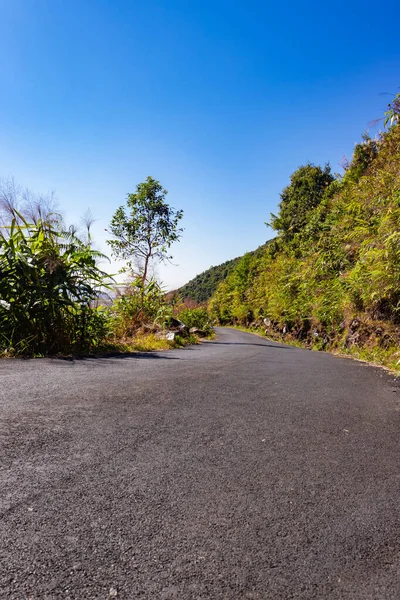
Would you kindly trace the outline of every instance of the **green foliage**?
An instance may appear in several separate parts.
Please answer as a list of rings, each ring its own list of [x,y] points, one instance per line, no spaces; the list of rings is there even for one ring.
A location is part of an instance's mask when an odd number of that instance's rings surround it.
[[[341,182],[333,179],[328,169],[307,165],[297,170],[281,197],[280,212],[272,224],[279,232],[278,237],[264,248],[262,253],[243,257],[217,289],[209,305],[211,315],[222,323],[230,323],[248,326],[253,323],[263,326],[265,317],[271,331],[282,332],[291,339],[306,340],[309,344],[319,347],[352,343],[365,347],[370,343],[373,347],[390,343],[400,345],[400,146],[400,126],[394,125],[376,141],[364,136],[363,142],[356,146],[353,158]],[[365,324],[363,332],[353,336],[353,342],[346,341],[353,321],[356,317]]]
[[[400,93],[398,93],[393,100],[388,106],[388,110],[385,112],[384,125],[385,127],[399,124],[400,120]]]
[[[330,185],[334,180],[329,165],[327,165],[323,168],[310,164],[301,167],[294,172],[291,177],[291,183],[281,192],[281,201],[279,205],[279,216],[271,215],[271,219],[270,226],[277,231],[287,240],[291,239],[295,234],[301,232],[306,225],[310,217],[310,212],[316,208],[320,204],[327,192]]]
[[[208,334],[211,333],[213,324],[208,312],[205,308],[200,307],[192,309],[186,308],[181,310],[176,314],[177,318],[190,328],[196,328]]]
[[[183,322],[189,329],[195,327],[207,334],[211,333],[212,327],[212,321],[206,309],[200,307],[191,309],[167,300],[167,296],[161,286],[154,279],[145,284],[140,277],[132,281],[121,296],[115,299],[109,311],[109,321],[115,340],[132,340],[135,348],[137,347],[137,341],[140,337],[142,346],[148,343],[143,337],[152,336],[156,333],[162,339],[163,331],[175,327],[177,319]],[[177,335],[175,345],[180,345],[182,341]],[[183,340],[187,344],[188,339]],[[193,343],[195,338],[191,337]],[[185,337],[189,338],[186,332]]]
[[[42,354],[88,350],[100,343],[106,334],[107,327],[104,313],[92,307],[92,303],[97,297],[100,289],[109,277],[99,269],[96,261],[101,255],[71,232],[61,231],[57,222],[53,224],[39,220],[33,224],[28,222],[16,211],[9,226],[0,229],[0,350],[4,352]]]
[[[112,330],[117,338],[133,337],[143,327],[152,325],[155,322],[162,326],[168,317],[172,315],[172,307],[167,304],[165,296],[165,292],[154,278],[149,282],[143,282],[142,278],[138,277],[125,289],[124,293],[115,300],[110,310],[110,317]]]
[[[11,180],[0,180],[0,356],[21,355],[39,356],[62,353],[85,353],[100,349],[125,351],[174,347],[197,341],[186,333],[184,339],[177,336],[174,341],[166,340],[163,331],[176,310],[179,299],[175,298],[173,303],[167,302],[165,292],[155,280],[147,280],[147,261],[143,272],[127,286],[123,295],[117,297],[110,307],[97,306],[104,299],[106,287],[111,289],[111,278],[97,267],[97,260],[106,257],[92,249],[90,229],[91,218],[88,213],[85,219],[86,231],[85,238],[78,236],[74,227],[65,230],[60,215],[53,210],[53,197],[45,198],[24,193]],[[168,259],[165,253],[170,244],[180,236],[176,226],[182,215],[180,210],[177,214],[164,203],[165,192],[157,182],[149,178],[145,184],[139,184],[137,195],[132,195],[130,205],[137,224],[127,223],[131,242],[136,239],[136,249],[144,248],[141,242],[149,244],[149,258]],[[122,244],[119,248],[123,256],[132,256],[131,248]],[[190,315],[192,320],[206,325],[202,313]],[[140,233],[146,226],[150,237],[140,240]]]
[[[344,182],[349,181],[357,182],[361,176],[365,174],[366,171],[378,154],[378,142],[370,137],[365,133],[362,138],[362,143],[356,144],[351,163],[347,165],[346,160],[344,165],[345,173],[343,180]]]
[[[215,292],[219,284],[222,283],[235,268],[241,260],[241,257],[239,257],[225,262],[218,266],[213,266],[199,275],[179,289],[178,292],[182,299],[191,299],[198,303],[203,303],[209,301]],[[265,245],[261,245],[258,249],[249,253],[249,255],[259,254],[263,252]],[[271,244],[271,241],[266,243]]]
[[[110,226],[110,231],[116,238],[106,242],[111,246],[114,257],[128,260],[132,270],[132,260],[136,261],[140,277],[146,282],[151,259],[152,260],[164,261],[173,258],[167,253],[173,242],[179,240],[182,230],[177,226],[183,215],[183,210],[176,211],[165,202],[167,192],[159,183],[151,177],[147,177],[146,181],[137,185],[136,192],[128,195],[126,208],[122,206],[118,208],[113,217]]]
[[[178,290],[183,299],[189,298],[199,303],[206,302],[211,298],[218,286],[229,274],[233,269],[239,260],[239,257],[226,262],[218,266],[213,266],[197,276]]]

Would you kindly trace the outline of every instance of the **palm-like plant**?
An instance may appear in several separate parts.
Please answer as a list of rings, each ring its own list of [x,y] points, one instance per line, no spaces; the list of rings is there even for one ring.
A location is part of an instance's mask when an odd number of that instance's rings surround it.
[[[93,327],[101,327],[101,319],[91,305],[102,287],[107,286],[108,275],[98,268],[97,260],[105,257],[91,247],[90,239],[84,243],[74,231],[66,231],[61,228],[59,221],[39,220],[35,223],[30,223],[16,210],[10,224],[0,230],[0,349],[42,354],[88,349],[97,341],[93,335]]]

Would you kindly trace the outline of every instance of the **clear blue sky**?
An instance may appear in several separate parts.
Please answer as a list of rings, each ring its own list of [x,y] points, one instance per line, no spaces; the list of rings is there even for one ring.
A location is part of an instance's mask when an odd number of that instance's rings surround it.
[[[148,174],[156,178],[169,190],[168,202],[185,211],[183,240],[172,249],[179,267],[159,268],[159,273],[166,286],[176,287],[207,268],[259,246],[271,235],[264,224],[279,203],[279,194],[294,169],[308,161],[323,164],[330,161],[334,172],[372,120],[381,116],[390,97],[379,94],[400,90],[399,2],[391,0],[385,3],[356,0],[271,2],[164,0],[0,0],[0,176],[13,175],[18,182],[39,192],[54,189],[68,220],[76,222],[88,206],[98,220],[94,229],[99,246],[104,247],[105,229],[114,211]]]

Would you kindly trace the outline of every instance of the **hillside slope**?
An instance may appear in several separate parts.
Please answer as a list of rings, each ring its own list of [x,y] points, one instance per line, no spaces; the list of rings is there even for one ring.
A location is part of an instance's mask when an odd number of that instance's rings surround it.
[[[241,257],[237,257],[217,266],[212,266],[208,269],[195,277],[178,290],[180,296],[184,299],[189,298],[199,303],[205,302],[209,300],[216,290],[219,284],[225,279],[235,266]]]
[[[244,256],[217,289],[210,303],[211,314],[222,324],[229,323],[267,327],[269,335],[300,342],[318,348],[335,348],[395,367],[399,367],[400,323],[400,125],[396,124],[376,141],[366,137],[357,146],[343,178],[334,179],[328,167],[322,168],[309,165],[300,168],[292,175],[290,184],[282,191],[279,214],[271,217],[271,225],[279,234],[260,254]]]
[[[242,258],[243,257],[236,257],[217,266],[212,266],[208,269],[195,277],[178,290],[180,296],[184,299],[188,298],[200,303],[206,302],[212,297],[220,283],[224,281],[237,265]],[[249,253],[252,255],[261,252],[266,245],[262,245],[256,250]]]

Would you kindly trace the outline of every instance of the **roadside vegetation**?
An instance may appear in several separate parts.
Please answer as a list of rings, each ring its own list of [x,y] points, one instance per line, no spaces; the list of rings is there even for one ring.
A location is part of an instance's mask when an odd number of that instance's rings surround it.
[[[82,232],[73,226],[66,226],[51,197],[39,197],[22,191],[11,181],[2,181],[0,194],[0,356],[36,356],[91,353],[102,351],[121,351],[162,349],[196,342],[198,337],[211,335],[210,317],[204,308],[188,309],[178,297],[168,302],[165,292],[157,281],[148,274],[153,260],[170,260],[168,251],[172,243],[179,239],[181,230],[177,228],[183,211],[174,211],[165,201],[166,192],[157,181],[149,177],[144,183],[138,185],[136,193],[128,195],[127,208],[117,209],[110,226],[111,238],[109,242],[115,255],[128,261],[124,269],[127,282],[120,290],[114,280],[101,266],[108,258],[94,249],[91,233],[91,218],[87,216]]]
[[[365,134],[356,146],[352,159],[343,163],[344,175],[332,174],[329,164],[321,167],[310,163],[297,168],[282,193],[277,215],[271,215],[268,225],[276,232],[276,237],[254,251],[203,273],[176,292],[167,293],[152,275],[154,264],[171,260],[171,246],[180,240],[182,212],[171,207],[166,201],[167,192],[158,181],[148,176],[115,212],[110,222],[108,243],[115,258],[124,260],[125,285],[121,286],[104,270],[107,257],[97,251],[92,238],[90,214],[81,228],[67,226],[51,197],[39,197],[18,189],[11,180],[0,182],[0,356],[29,356],[160,349],[185,345],[212,334],[212,323],[245,327],[276,339],[317,349],[339,351],[400,370],[400,94],[389,106],[384,119],[385,131],[374,139]]]
[[[292,174],[289,185],[282,191],[278,215],[271,215],[269,226],[278,234],[258,255],[247,254],[239,260],[232,271],[218,287],[209,304],[210,315],[222,324],[231,324],[251,328],[271,337],[308,346],[317,349],[331,349],[399,369],[400,365],[400,94],[388,108],[384,122],[387,130],[374,139],[367,135],[356,145],[352,159],[344,162],[344,176],[333,175],[329,166],[303,165]]]

